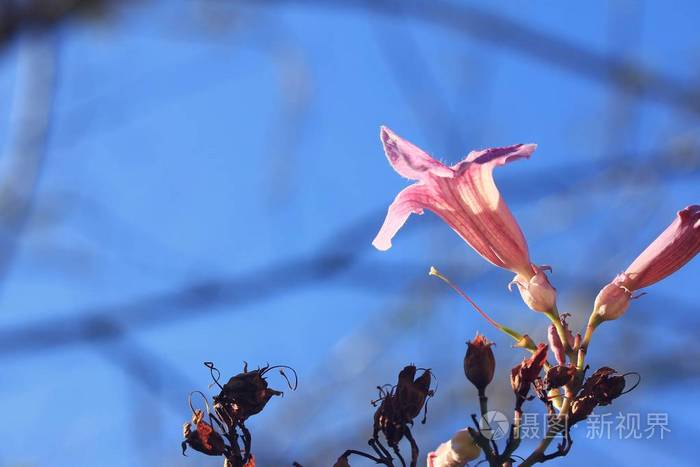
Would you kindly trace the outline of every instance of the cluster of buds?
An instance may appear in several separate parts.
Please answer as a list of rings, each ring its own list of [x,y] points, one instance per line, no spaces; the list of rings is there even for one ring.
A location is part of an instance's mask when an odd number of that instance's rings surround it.
[[[282,392],[269,388],[265,375],[271,369],[280,368],[280,372],[287,381],[291,389],[296,389],[296,372],[294,384],[289,381],[282,368],[294,369],[284,366],[267,366],[250,371],[245,363],[243,372],[231,377],[227,383],[222,386],[219,382],[220,374],[211,362],[204,362],[209,369],[214,382],[220,389],[219,394],[213,397],[213,410],[210,409],[206,396],[199,391],[195,391],[204,398],[208,422],[202,411],[193,408],[190,394],[190,404],[193,414],[191,423],[183,424],[183,434],[182,451],[184,455],[188,446],[193,449],[210,456],[224,456],[224,467],[255,467],[255,458],[252,453],[252,435],[245,425],[246,419],[261,412],[273,396],[281,396]]]
[[[534,143],[472,151],[460,162],[449,167],[383,126],[380,135],[387,159],[397,173],[416,182],[402,190],[390,205],[385,219],[372,244],[379,250],[389,250],[393,238],[411,214],[421,214],[427,209],[438,215],[477,253],[489,262],[516,274],[510,285],[516,285],[526,307],[543,314],[549,319],[548,342],[537,345],[531,338],[493,320],[460,289],[433,267],[429,273],[444,280],[474,307],[493,326],[515,340],[515,346],[530,351],[531,355],[511,370],[510,381],[516,398],[513,423],[506,449],[500,454],[497,446],[484,436],[474,415],[475,428],[458,431],[453,439],[443,444],[428,456],[428,467],[449,467],[462,466],[483,452],[490,466],[512,465],[512,456],[519,443],[520,419],[524,403],[538,396],[556,423],[567,419],[570,426],[587,418],[596,407],[608,405],[625,391],[625,376],[608,367],[601,368],[587,379],[585,358],[593,333],[601,323],[619,318],[628,308],[635,292],[652,285],[678,270],[700,252],[700,206],[692,205],[681,210],[670,226],[621,273],[601,289],[596,298],[584,332],[574,335],[569,329],[565,315],[559,315],[556,302],[557,294],[546,274],[550,267],[533,264],[523,232],[508,208],[493,179],[493,169],[519,159],[529,158],[536,149]],[[477,389],[482,416],[487,412],[486,388],[494,378],[495,362],[490,342],[478,335],[468,346],[464,367],[466,377]],[[547,429],[547,437],[519,466],[524,467],[565,455],[571,447],[570,432],[554,424]],[[550,454],[544,453],[554,437],[560,432],[563,439],[557,450]],[[554,364],[547,360],[550,349]],[[477,449],[463,449],[465,445]]]
[[[700,206],[692,205],[681,210],[670,226],[623,271],[597,293],[585,332],[574,335],[557,306],[557,292],[546,273],[551,267],[536,264],[531,260],[527,240],[495,184],[493,173],[495,168],[532,155],[537,145],[526,144],[472,151],[459,163],[447,166],[383,126],[380,135],[388,161],[399,174],[416,182],[399,193],[389,207],[385,220],[372,244],[379,250],[389,250],[393,238],[411,214],[421,214],[427,209],[438,215],[475,251],[487,261],[514,274],[509,287],[516,286],[525,305],[549,318],[546,343],[536,344],[529,336],[497,323],[456,286],[432,267],[431,274],[443,279],[461,295],[493,326],[513,339],[516,347],[531,353],[510,371],[510,383],[515,396],[514,413],[506,445],[501,449],[489,435],[487,387],[493,382],[496,368],[491,342],[479,334],[469,343],[464,360],[464,376],[476,387],[482,418],[472,415],[473,427],[462,429],[427,456],[427,467],[462,467],[483,455],[491,467],[513,466],[517,458],[523,459],[518,467],[527,467],[566,455],[572,445],[570,428],[590,416],[596,407],[608,405],[625,393],[626,376],[609,367],[602,367],[587,378],[586,355],[593,333],[601,323],[619,318],[626,312],[636,292],[661,280],[678,270],[700,252]],[[192,421],[184,426],[183,454],[188,447],[212,456],[223,456],[227,467],[254,467],[250,433],[244,424],[248,418],[262,411],[271,398],[283,394],[268,387],[265,375],[272,367],[248,371],[247,367],[221,387],[218,381],[218,370],[207,364],[221,392],[213,398],[213,411],[193,409]],[[372,453],[348,449],[338,459],[334,467],[349,467],[349,456],[357,455],[389,467],[395,467],[396,457],[403,467],[407,465],[400,451],[400,444],[405,438],[411,447],[410,467],[417,467],[419,449],[411,431],[415,419],[427,406],[427,400],[433,396],[431,372],[408,364],[399,374],[396,385],[379,387],[372,437],[369,441]],[[545,438],[526,458],[514,455],[520,444],[521,420],[526,403],[536,398],[543,402],[549,416]],[[560,435],[562,440],[554,452],[546,453],[552,440]]]

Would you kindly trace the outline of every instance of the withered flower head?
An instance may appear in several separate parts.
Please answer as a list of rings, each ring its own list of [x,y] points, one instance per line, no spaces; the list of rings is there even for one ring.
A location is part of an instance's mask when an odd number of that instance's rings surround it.
[[[617,373],[614,369],[607,367],[602,367],[587,379],[582,389],[574,400],[572,404],[570,423],[572,426],[577,423],[587,418],[597,406],[607,406],[624,392],[625,382],[624,376]]]
[[[583,387],[581,393],[591,395],[596,399],[597,405],[604,406],[611,404],[612,401],[621,395],[625,387],[625,377],[617,373],[614,369],[607,367],[602,367],[595,372],[588,378]]]
[[[576,368],[572,365],[558,365],[550,368],[545,375],[545,386],[547,390],[564,386],[570,382],[576,373]]]
[[[585,420],[593,411],[597,405],[594,397],[589,395],[580,395],[573,400],[571,407],[571,411],[569,419],[569,425],[572,426],[581,421]]]
[[[540,343],[535,351],[530,358],[525,359],[511,370],[511,385],[516,395],[516,409],[520,409],[523,403],[527,398],[530,387],[538,377],[546,360],[548,347],[545,343]]]
[[[477,334],[475,338],[471,341],[467,342],[468,347],[464,360],[464,373],[467,378],[477,389],[481,394],[493,379],[495,368],[495,358],[491,347],[493,343],[489,342],[483,335]]]
[[[430,389],[431,379],[431,374],[430,370],[424,370],[422,374],[417,378],[415,378],[417,368],[413,365],[408,365],[400,372],[395,396],[396,400],[396,404],[407,420],[412,420],[419,415],[425,404],[427,398],[433,394]]]
[[[185,423],[183,426],[183,435],[185,439],[181,444],[183,456],[184,455],[188,445],[193,449],[208,455],[215,456],[219,456],[224,453],[226,447],[223,439],[220,434],[215,431],[211,425],[203,420],[203,414],[201,410],[196,410],[193,415],[192,419],[192,423]],[[195,430],[190,429],[193,423],[195,427]]]
[[[241,373],[232,377],[223,387],[219,395],[214,398],[215,403],[223,407],[228,415],[234,420],[239,420],[243,421],[250,417],[262,411],[269,400],[274,396],[278,396],[284,394],[280,391],[270,389],[264,375],[268,368],[268,367],[247,372],[247,368]]]

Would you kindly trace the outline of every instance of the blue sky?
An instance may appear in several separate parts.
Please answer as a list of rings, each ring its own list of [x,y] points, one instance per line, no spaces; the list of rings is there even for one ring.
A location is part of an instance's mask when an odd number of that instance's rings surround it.
[[[189,418],[186,395],[211,383],[202,361],[214,361],[224,374],[235,375],[244,362],[289,364],[300,373],[300,389],[275,400],[250,424],[262,465],[325,465],[346,448],[363,447],[370,433],[374,386],[393,381],[398,370],[410,361],[434,369],[441,383],[427,425],[415,427],[423,453],[466,424],[478,401],[460,372],[465,341],[481,330],[497,342],[498,371],[491,395],[494,407],[509,411],[508,370],[522,357],[442,284],[426,275],[431,264],[445,270],[498,319],[543,339],[545,322],[505,289],[510,274],[487,265],[431,214],[410,219],[388,252],[377,252],[369,245],[394,194],[407,184],[386,163],[378,138],[379,125],[387,125],[443,161],[456,162],[472,149],[526,142],[539,144],[533,158],[498,170],[496,180],[526,234],[534,261],[552,265],[561,308],[582,326],[597,290],[626,266],[672,219],[678,209],[698,201],[698,115],[680,102],[626,93],[598,75],[577,71],[576,59],[555,64],[542,50],[497,34],[477,35],[396,11],[384,16],[361,7],[320,7],[317,2],[215,2],[162,0],[117,6],[102,19],[65,21],[45,39],[23,34],[0,53],[0,103],[0,148],[8,148],[15,125],[12,103],[20,83],[35,71],[22,61],[46,40],[53,45],[56,79],[47,145],[30,217],[0,290],[3,383],[0,390],[6,420],[0,465],[8,465],[219,465],[214,459],[180,456],[181,424]],[[697,350],[690,345],[700,323],[694,313],[700,262],[696,260],[634,304],[625,317],[600,329],[590,353],[592,365],[642,372],[642,386],[613,405],[612,412],[668,412],[671,431],[665,440],[587,440],[582,432],[562,466],[606,462],[622,465],[694,465],[684,441],[697,436]],[[482,9],[600,57],[618,57],[670,78],[680,89],[697,89],[700,49],[696,2],[592,2],[451,2]],[[119,338],[34,346],[21,340],[38,327],[64,335],[80,334],[79,319],[104,313],[123,330]],[[281,389],[285,382],[272,376],[272,386]]]

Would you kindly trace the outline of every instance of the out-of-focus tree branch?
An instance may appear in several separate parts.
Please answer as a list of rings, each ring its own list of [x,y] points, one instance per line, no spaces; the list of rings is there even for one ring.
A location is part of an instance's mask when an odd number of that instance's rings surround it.
[[[257,6],[291,4],[340,9],[359,9],[393,17],[400,16],[450,29],[473,38],[526,56],[615,88],[639,98],[650,98],[694,114],[700,114],[700,94],[697,90],[670,76],[644,67],[632,61],[592,50],[563,37],[540,30],[504,16],[472,5],[467,5],[445,0],[341,0],[330,2],[319,0],[262,0],[256,1],[245,0],[238,2]],[[225,2],[230,0],[204,0],[208,1]]]
[[[36,187],[45,157],[46,147],[50,129],[56,82],[56,71],[58,56],[57,45],[52,35],[48,33],[31,34],[20,44],[18,67],[18,75],[14,99],[11,109],[11,131],[0,171],[0,284],[2,284],[16,252],[18,240],[30,216]]]
[[[73,15],[97,11],[104,6],[109,0],[0,0],[0,48],[14,37],[19,31],[27,29],[46,29]]]

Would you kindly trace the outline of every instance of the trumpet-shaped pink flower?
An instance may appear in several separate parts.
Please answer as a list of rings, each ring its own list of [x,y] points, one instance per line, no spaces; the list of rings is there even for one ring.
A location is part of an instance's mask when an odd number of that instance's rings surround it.
[[[633,292],[651,285],[665,278],[682,267],[700,252],[700,205],[691,205],[678,212],[676,219],[639,255],[627,269],[601,290],[596,298],[594,309],[598,316],[604,320],[616,319],[626,311]]]
[[[481,256],[496,266],[513,271],[516,275],[514,281],[527,305],[538,311],[549,311],[554,305],[556,294],[542,270],[530,262],[527,243],[521,230],[501,196],[496,186],[492,175],[494,168],[515,160],[529,157],[536,148],[535,144],[522,144],[470,152],[464,160],[452,166],[446,166],[409,142],[401,138],[386,127],[382,127],[380,134],[386,155],[393,168],[401,175],[417,182],[401,191],[390,206],[385,221],[372,244],[378,249],[387,251],[391,246],[391,240],[412,213],[422,214],[424,209],[430,210],[439,216],[466,242]]]

